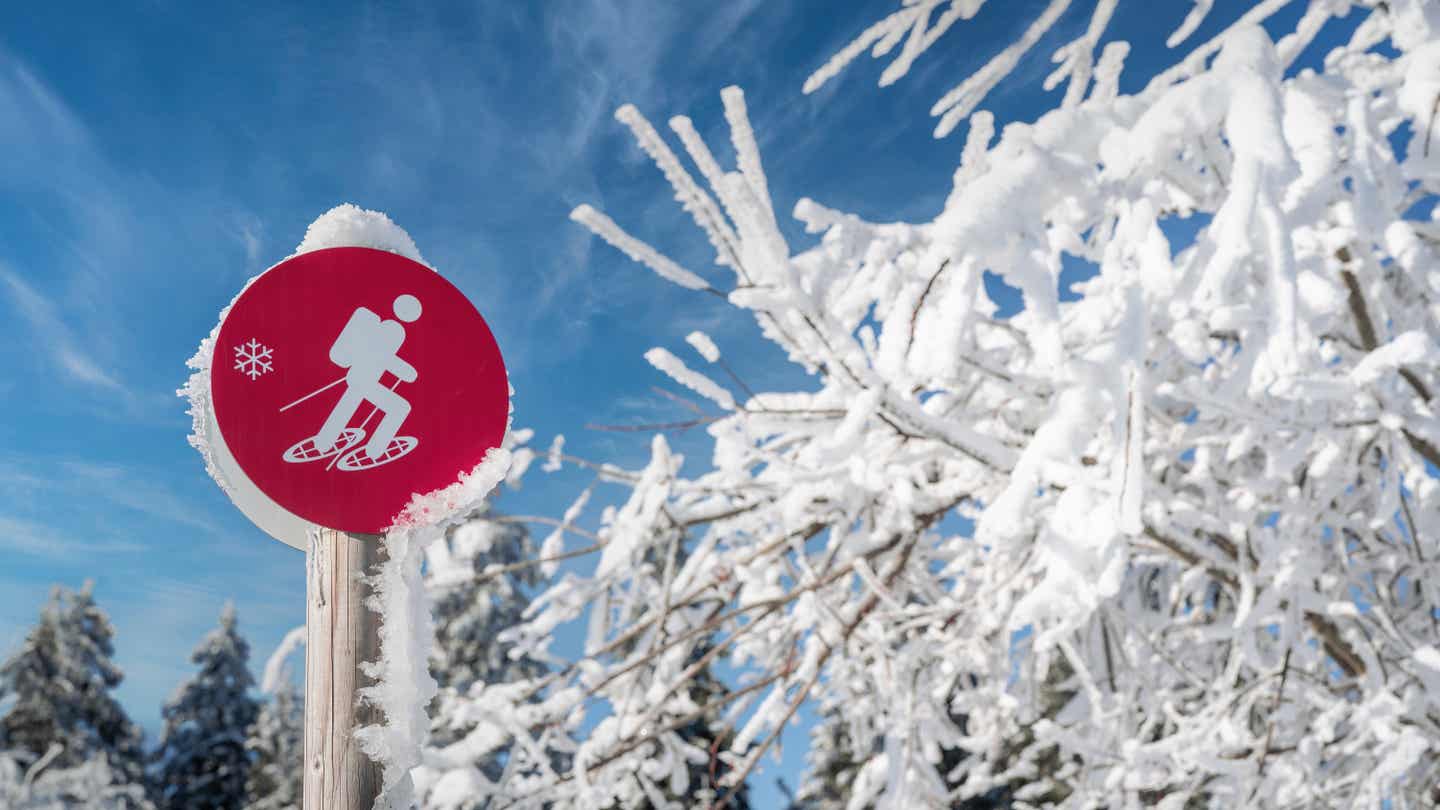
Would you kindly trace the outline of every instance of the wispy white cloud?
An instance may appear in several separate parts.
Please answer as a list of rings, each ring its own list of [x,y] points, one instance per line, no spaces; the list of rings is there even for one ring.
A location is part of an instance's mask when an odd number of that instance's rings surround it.
[[[109,397],[119,397],[128,410],[134,409],[135,397],[89,348],[107,342],[97,338],[87,320],[107,297],[103,285],[96,284],[97,269],[105,264],[99,244],[129,237],[102,178],[107,174],[95,152],[93,135],[65,101],[11,53],[0,47],[0,188],[10,188],[34,200],[50,197],[68,214],[69,223],[49,222],[55,233],[47,242],[68,268],[52,267],[50,273],[66,291],[63,305],[34,285],[0,255],[0,312],[11,309],[26,327],[13,342],[48,360],[56,378]]]
[[[19,60],[0,47],[0,142],[6,143],[8,156],[4,162],[19,164],[40,154],[89,149],[92,139],[89,131],[63,101]]]
[[[0,503],[4,503],[11,520],[28,520],[31,526],[39,526],[40,508],[48,504],[104,504],[106,508],[115,506],[171,526],[192,528],[218,536],[222,530],[213,519],[159,480],[155,471],[146,468],[79,460],[0,459]],[[38,537],[37,532],[31,531],[27,536]]]
[[[104,555],[137,553],[145,551],[147,547],[143,544],[123,539],[78,537],[26,519],[0,514],[0,548],[9,553],[52,559],[76,559]]]
[[[74,381],[114,392],[126,392],[125,387],[105,370],[81,345],[70,326],[63,319],[53,303],[8,267],[0,264],[0,286],[16,311],[22,316],[30,328],[33,344],[49,354],[57,368]]]
[[[8,336],[9,350],[26,352],[44,360],[43,372],[21,384],[36,387],[56,382],[74,387],[63,395],[108,420],[154,421],[173,408],[172,380],[157,384],[144,350],[153,333],[148,321],[129,316],[136,308],[137,297],[168,286],[157,275],[179,269],[173,257],[189,249],[192,260],[211,261],[218,252],[239,268],[239,253],[253,272],[266,243],[260,218],[210,191],[170,188],[150,172],[119,163],[78,109],[21,58],[0,45],[0,194],[13,194],[36,225],[0,247],[0,316],[22,327]]]
[[[60,469],[68,479],[68,485],[82,490],[112,503],[169,523],[200,529],[209,532],[219,532],[219,528],[211,519],[165,486],[152,480],[144,471],[118,465],[78,461],[61,462]]]
[[[247,212],[239,212],[232,215],[231,233],[244,249],[247,270],[253,273],[261,270],[262,252],[266,242],[264,223],[256,216]]]

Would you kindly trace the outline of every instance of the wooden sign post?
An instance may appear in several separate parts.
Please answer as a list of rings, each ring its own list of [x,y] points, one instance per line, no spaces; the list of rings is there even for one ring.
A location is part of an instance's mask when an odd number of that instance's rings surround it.
[[[349,534],[323,528],[312,534],[307,555],[305,705],[303,807],[330,810],[370,810],[382,785],[379,765],[360,752],[352,734],[356,727],[378,723],[381,719],[373,707],[360,704],[358,690],[371,684],[360,668],[364,662],[378,659],[380,617],[364,604],[370,590],[364,580],[383,559],[383,548],[378,535]]]
[[[205,454],[212,474],[242,511],[272,536],[307,552],[305,710],[303,800],[307,810],[371,810],[382,790],[382,768],[363,754],[353,734],[357,727],[407,720],[385,717],[357,697],[371,681],[361,667],[381,659],[380,616],[365,603],[372,593],[367,579],[385,559],[381,535],[421,494],[443,490],[479,464],[503,439],[509,408],[508,380],[498,346],[479,312],[456,287],[419,261],[407,236],[395,251],[339,244],[296,254],[252,280],[224,315],[209,351],[207,384],[189,385],[197,422],[196,446]],[[382,231],[395,228],[383,215],[342,208],[333,213],[351,229],[358,215]]]

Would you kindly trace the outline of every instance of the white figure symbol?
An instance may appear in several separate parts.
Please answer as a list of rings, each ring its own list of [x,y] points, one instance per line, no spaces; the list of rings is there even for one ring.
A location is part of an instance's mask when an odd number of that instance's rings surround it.
[[[392,306],[396,320],[383,320],[374,311],[362,306],[356,309],[330,348],[329,357],[332,362],[347,370],[345,376],[281,408],[282,412],[340,383],[345,383],[344,392],[315,436],[299,441],[284,453],[285,462],[300,463],[335,457],[331,464],[345,471],[364,470],[396,460],[418,446],[419,440],[412,436],[396,436],[411,410],[411,404],[394,390],[402,382],[414,382],[418,377],[418,370],[397,355],[405,339],[405,329],[401,322],[412,323],[421,316],[421,304],[414,295],[404,294],[395,299]],[[377,413],[381,414],[381,421],[363,448],[351,449],[365,438],[365,429]],[[363,404],[368,402],[373,408],[358,428],[349,424]],[[398,379],[388,388],[380,382],[387,371]]]

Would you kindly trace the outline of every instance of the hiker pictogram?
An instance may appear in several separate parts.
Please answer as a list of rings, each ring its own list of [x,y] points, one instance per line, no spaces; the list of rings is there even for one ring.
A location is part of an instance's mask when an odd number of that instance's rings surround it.
[[[419,378],[417,369],[398,355],[406,336],[403,323],[414,323],[423,312],[419,299],[409,293],[398,296],[391,307],[397,320],[385,320],[364,305],[356,308],[329,350],[329,361],[348,371],[344,376],[279,409],[283,412],[343,382],[345,389],[317,433],[290,446],[282,456],[289,463],[304,463],[334,458],[330,466],[349,472],[369,469],[397,460],[418,447],[418,437],[396,435],[412,408],[411,403],[395,389],[402,383],[413,383]],[[363,447],[357,447],[377,413],[382,418]],[[349,424],[365,404],[371,407],[358,427]],[[381,382],[387,372],[397,379],[388,387]]]

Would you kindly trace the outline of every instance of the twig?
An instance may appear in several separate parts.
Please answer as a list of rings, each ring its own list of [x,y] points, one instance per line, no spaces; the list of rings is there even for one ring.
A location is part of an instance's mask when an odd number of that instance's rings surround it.
[[[684,431],[688,429],[717,421],[726,415],[721,414],[706,416],[687,421],[663,423],[654,423],[635,425],[608,425],[588,423],[584,426],[587,430],[618,432],[649,432]]]
[[[1427,125],[1426,137],[1422,155],[1428,158],[1434,125],[1437,113],[1440,112],[1440,94],[1437,94]]]
[[[654,392],[671,400],[702,417],[707,415],[701,407],[690,399],[681,396],[656,385],[653,385],[649,388]]]
[[[1358,280],[1353,272],[1347,269],[1341,271],[1341,277],[1348,290],[1348,305],[1355,320],[1362,347],[1366,352],[1373,351],[1378,345],[1378,341],[1373,323],[1370,317]],[[1347,264],[1351,258],[1348,249],[1342,247],[1336,257]]]
[[[940,266],[930,278],[915,305],[911,315],[906,349],[905,353],[906,357],[913,347],[918,317],[921,309],[936,282],[942,273],[949,267],[950,259],[947,258],[941,262]]]
[[[716,362],[727,374],[736,385],[741,388],[750,399],[759,403],[758,396],[732,369],[722,356]],[[764,409],[762,403],[761,407]]]
[[[1264,748],[1262,752],[1258,766],[1258,776],[1263,777],[1266,765],[1266,760],[1271,750],[1276,723],[1275,716],[1278,712],[1281,704],[1290,666],[1291,655],[1293,651],[1293,646],[1286,650],[1284,658],[1280,680],[1273,704],[1269,727]]]

